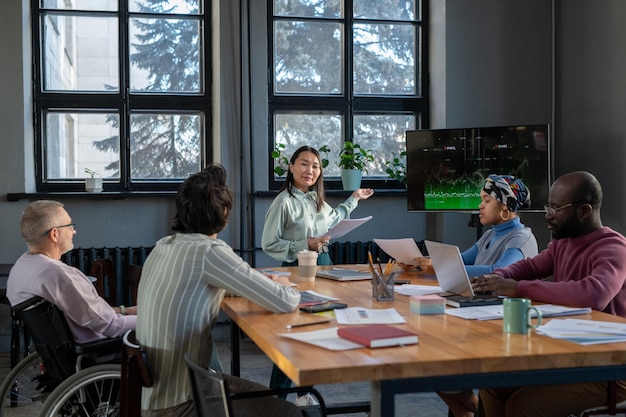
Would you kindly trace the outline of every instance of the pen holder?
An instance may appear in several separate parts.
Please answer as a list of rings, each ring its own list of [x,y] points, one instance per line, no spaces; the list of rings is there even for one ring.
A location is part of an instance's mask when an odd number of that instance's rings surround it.
[[[377,273],[372,273],[372,297],[378,301],[394,301],[394,289],[395,273],[385,275]]]

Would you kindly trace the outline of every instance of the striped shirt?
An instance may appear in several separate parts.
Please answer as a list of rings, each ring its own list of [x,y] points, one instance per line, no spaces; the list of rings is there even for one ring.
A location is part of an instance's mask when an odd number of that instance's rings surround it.
[[[297,307],[300,297],[298,290],[274,282],[252,268],[223,241],[203,234],[176,234],[159,240],[144,263],[138,291],[137,339],[145,348],[154,381],[153,387],[143,389],[142,400],[142,410],[158,410],[175,406],[192,399],[192,393],[187,369],[183,358],[184,352],[190,352],[195,363],[209,364],[212,346],[211,330],[219,311],[220,305],[226,291],[244,297],[273,312],[291,312]]]

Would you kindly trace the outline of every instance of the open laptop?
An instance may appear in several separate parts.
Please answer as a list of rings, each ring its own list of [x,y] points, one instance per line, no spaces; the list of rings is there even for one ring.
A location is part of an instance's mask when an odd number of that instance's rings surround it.
[[[456,307],[483,305],[502,304],[502,298],[489,294],[475,294],[472,287],[460,252],[457,246],[425,240],[424,242],[428,251],[435,273],[439,286],[448,294],[441,294],[446,300],[446,304]]]
[[[338,268],[328,269],[323,270],[318,268],[316,272],[316,276],[319,277],[339,281],[346,281],[367,280],[371,280],[373,275],[368,271],[360,271],[342,268]]]

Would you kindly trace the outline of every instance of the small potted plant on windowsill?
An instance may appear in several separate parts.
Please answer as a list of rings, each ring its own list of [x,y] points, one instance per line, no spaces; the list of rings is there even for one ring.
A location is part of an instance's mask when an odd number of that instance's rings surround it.
[[[99,176],[99,172],[92,170],[88,168],[84,168],[84,172],[90,176],[85,179],[85,189],[87,192],[94,193],[103,192],[102,182],[102,178]]]
[[[392,153],[392,159],[385,162],[386,169],[385,171],[390,179],[398,181],[402,185],[406,186],[406,151],[402,151],[399,155]]]
[[[367,172],[366,166],[370,162],[374,161],[374,157],[372,151],[363,148],[359,145],[352,142],[344,142],[344,145],[339,155],[339,166],[342,170],[341,177],[344,190],[354,190],[359,189],[363,172]]]

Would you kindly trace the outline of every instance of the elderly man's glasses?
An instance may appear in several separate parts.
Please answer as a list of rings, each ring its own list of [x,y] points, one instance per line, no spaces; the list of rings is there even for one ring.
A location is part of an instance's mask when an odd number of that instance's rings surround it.
[[[587,204],[587,202],[583,201],[575,201],[577,202],[572,202],[555,208],[545,205],[544,206],[545,213],[551,216],[555,215],[556,213],[557,212],[566,208],[571,207],[578,204]]]
[[[47,230],[44,234],[44,235],[47,234],[54,229],[63,228],[67,227],[71,229],[69,230],[75,230],[76,226],[76,224],[74,223],[69,223],[71,224],[67,224],[53,227]]]

